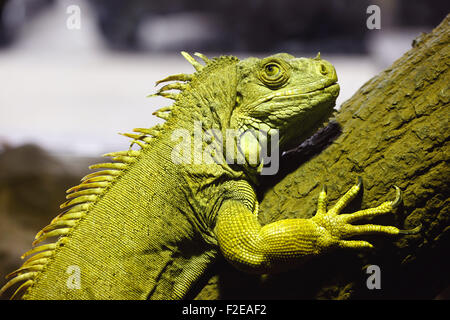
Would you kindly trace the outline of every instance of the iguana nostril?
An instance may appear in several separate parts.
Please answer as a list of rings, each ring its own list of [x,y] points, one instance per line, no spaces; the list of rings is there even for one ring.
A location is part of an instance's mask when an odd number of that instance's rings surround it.
[[[319,70],[322,75],[324,75],[328,74],[328,71],[326,66],[324,65],[326,64],[321,63],[319,67]]]

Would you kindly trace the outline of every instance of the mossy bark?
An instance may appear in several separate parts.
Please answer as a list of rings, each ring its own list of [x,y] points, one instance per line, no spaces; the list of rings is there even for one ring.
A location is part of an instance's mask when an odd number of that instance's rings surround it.
[[[432,298],[448,286],[450,278],[449,239],[449,156],[450,40],[450,15],[430,33],[422,35],[413,42],[412,48],[390,67],[363,85],[337,112],[336,119],[342,130],[338,138],[321,152],[298,167],[265,193],[261,206],[261,221],[265,223],[287,218],[306,218],[314,216],[318,194],[323,184],[328,186],[329,204],[333,204],[361,176],[364,182],[364,189],[360,197],[347,208],[347,213],[374,206],[394,198],[392,186],[397,185],[403,192],[403,205],[394,213],[372,219],[373,223],[394,225],[402,229],[410,229],[422,223],[422,231],[418,234],[393,237],[379,236],[363,237],[375,246],[374,250],[364,252],[339,250],[313,260],[290,272],[261,279],[235,271],[224,263],[219,263],[215,270],[220,274],[212,278],[197,298],[247,298],[251,299],[266,298],[272,299],[325,298],[337,299],[354,298]],[[369,290],[365,284],[369,276],[366,272],[367,265],[379,265],[381,273],[381,289]]]

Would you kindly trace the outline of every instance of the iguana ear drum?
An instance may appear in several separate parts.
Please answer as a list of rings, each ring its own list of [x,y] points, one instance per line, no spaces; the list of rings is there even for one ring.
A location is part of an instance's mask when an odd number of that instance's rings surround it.
[[[262,65],[259,73],[259,77],[264,84],[268,87],[274,89],[282,87],[288,80],[290,76],[288,67],[282,62],[275,59],[262,59]]]

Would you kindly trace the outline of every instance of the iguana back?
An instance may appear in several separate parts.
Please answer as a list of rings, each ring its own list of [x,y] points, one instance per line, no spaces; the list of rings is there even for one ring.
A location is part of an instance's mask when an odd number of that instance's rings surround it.
[[[201,275],[218,251],[201,236],[200,229],[207,230],[203,221],[199,221],[193,211],[194,204],[185,196],[189,191],[181,177],[175,174],[167,156],[171,152],[163,153],[163,144],[155,143],[155,145],[145,149],[135,158],[133,163],[102,192],[86,213],[59,242],[60,244],[44,266],[43,270],[33,279],[33,284],[25,295],[26,299],[137,299],[156,298],[161,299],[180,298],[185,295],[190,283],[196,280],[197,275]],[[79,283],[74,286],[67,283],[74,273],[80,271]]]

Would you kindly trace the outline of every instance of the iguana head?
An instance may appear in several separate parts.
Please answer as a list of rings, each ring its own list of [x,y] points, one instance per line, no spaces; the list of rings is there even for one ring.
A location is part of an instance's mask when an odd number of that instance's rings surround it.
[[[283,151],[300,144],[314,132],[331,115],[339,90],[335,69],[331,64],[318,56],[312,59],[295,57],[285,53],[277,54],[263,59],[251,58],[240,60],[232,56],[222,56],[218,58],[210,59],[201,54],[195,54],[206,63],[202,65],[186,52],[182,52],[183,56],[194,66],[197,72],[191,75],[179,74],[166,77],[156,83],[177,80],[181,82],[165,85],[155,94],[176,100],[174,105],[160,109],[155,114],[171,123],[171,128],[178,129],[184,120],[184,127],[193,128],[192,122],[202,122],[203,131],[213,128],[221,130],[226,142],[223,150],[228,163],[235,160],[251,171],[256,168],[258,172],[267,162],[263,160],[265,151],[272,150],[273,140],[278,140],[277,149]],[[233,140],[237,141],[237,147],[230,148],[228,142]],[[232,138],[228,138],[226,131],[234,132]],[[179,94],[170,93],[172,89],[181,90]],[[243,162],[238,161],[245,158]]]
[[[252,129],[267,132],[278,130],[279,134],[280,149],[285,150],[290,147],[298,145],[304,140],[313,134],[318,127],[329,118],[335,105],[335,101],[339,93],[339,87],[335,70],[331,63],[321,59],[319,55],[313,59],[295,57],[285,53],[281,53],[263,59],[251,58],[240,61],[237,65],[237,74],[236,103],[230,121],[230,127],[237,129]],[[252,144],[249,134],[248,143]]]

